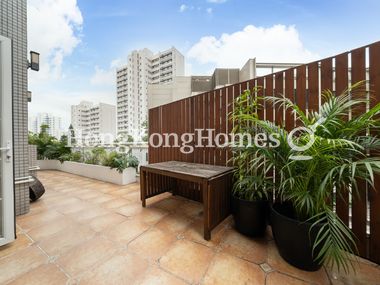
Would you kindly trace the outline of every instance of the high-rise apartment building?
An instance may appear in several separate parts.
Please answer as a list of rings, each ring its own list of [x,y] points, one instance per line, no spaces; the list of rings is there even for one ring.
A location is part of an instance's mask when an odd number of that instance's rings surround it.
[[[149,84],[148,89],[148,108],[152,108],[198,94],[226,86],[253,79],[264,74],[273,73],[282,70],[300,65],[300,63],[257,63],[255,58],[253,58],[248,60],[242,68],[216,68],[211,76],[177,76],[168,84]]]
[[[93,102],[83,101],[79,103],[81,104],[71,106],[71,123],[73,127],[74,130],[81,131],[83,135],[87,135],[87,132],[89,128],[89,118],[90,108],[95,104],[91,103]]]
[[[95,105],[91,102],[86,101],[82,101],[80,104],[71,106],[71,123],[74,129],[74,131],[77,137],[81,135],[83,141],[88,137],[92,138],[87,142],[92,143],[111,143],[109,136],[110,134],[115,140],[116,136],[116,107],[113,105],[102,103]]]
[[[62,118],[48,113],[39,113],[35,116],[31,116],[28,121],[28,130],[34,133],[39,133],[41,129],[41,125],[46,125],[48,126],[47,133],[52,136],[53,136],[58,139],[60,139],[60,138],[63,133],[62,122]]]
[[[171,49],[154,54],[148,49],[144,49],[132,52],[128,57],[128,62],[126,66],[122,67],[117,70],[117,132],[120,134],[138,136],[142,128],[142,125],[147,121],[148,113],[148,100],[147,93],[149,84],[167,84],[173,82],[175,76],[184,76],[184,56],[176,49],[173,46]]]

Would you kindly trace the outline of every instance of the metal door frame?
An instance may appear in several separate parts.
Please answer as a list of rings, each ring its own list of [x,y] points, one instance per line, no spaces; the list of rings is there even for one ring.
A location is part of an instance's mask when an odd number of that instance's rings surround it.
[[[13,120],[12,87],[12,43],[10,39],[2,36],[0,36],[0,55],[1,59],[0,74],[0,92],[1,124],[0,128],[1,136],[0,142],[1,168],[1,177],[0,186],[3,192],[3,211],[1,221],[3,224],[3,237],[0,237],[0,246],[12,242],[15,238],[15,226],[14,181],[13,154]]]

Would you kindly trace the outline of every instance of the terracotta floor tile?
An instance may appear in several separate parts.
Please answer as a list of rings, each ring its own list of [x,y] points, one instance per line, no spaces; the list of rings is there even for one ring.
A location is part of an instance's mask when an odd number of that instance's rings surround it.
[[[166,216],[155,225],[155,227],[156,227],[163,230],[164,231],[168,231],[173,233],[178,234],[182,232],[192,223],[192,219],[188,217],[181,214],[170,214]]]
[[[130,201],[120,198],[118,198],[113,200],[100,204],[102,205],[100,206],[106,209],[115,209],[121,207],[130,203]]]
[[[54,201],[48,200],[42,198],[42,200],[44,203],[46,205],[50,207],[57,208],[65,207],[74,204],[81,202],[81,200],[75,197],[67,197],[67,196],[63,194],[59,196],[59,199],[55,199]],[[44,197],[43,195],[42,197]]]
[[[118,190],[112,191],[110,194],[110,195],[120,197],[128,194],[134,191],[132,189],[132,191],[129,189],[120,189]]]
[[[264,238],[260,239],[256,238],[250,238],[243,235],[239,233],[232,229],[228,229],[224,234],[223,241],[221,244],[222,251],[258,264],[265,262],[267,259],[267,242]]]
[[[94,265],[112,255],[117,249],[114,243],[108,240],[101,237],[96,237],[73,248],[57,259],[57,263],[71,276],[75,277],[77,276],[86,270],[90,269]]]
[[[366,261],[362,262],[354,263],[355,272],[351,270],[349,273],[345,273],[344,270],[339,271],[329,269],[327,270],[333,285],[376,285],[380,284],[380,266],[374,265],[376,264],[371,264]]]
[[[81,225],[76,227],[68,229],[65,231],[59,232],[40,242],[39,244],[41,248],[51,256],[61,255],[63,253],[81,243],[93,237],[95,232],[87,226]]]
[[[152,207],[156,207],[169,211],[173,212],[181,208],[185,202],[180,200],[171,198],[167,198],[154,203],[150,203],[148,198],[148,202],[147,204]]]
[[[211,240],[208,241],[204,239],[204,222],[201,220],[196,220],[195,222],[190,225],[184,233],[183,235],[185,239],[192,240],[210,247],[215,247],[219,245],[222,240],[223,237],[226,230],[226,228],[224,224],[223,223],[219,224],[216,228],[212,230],[211,235]]]
[[[308,283],[304,281],[300,280],[278,272],[272,272],[270,273],[269,273],[266,279],[266,285],[279,285],[277,284],[286,285],[309,285],[312,283]]]
[[[184,203],[180,208],[176,209],[176,213],[178,213],[183,214],[192,218],[196,218],[201,219],[203,216],[203,204],[194,202],[188,201]]]
[[[140,196],[140,192],[131,192],[127,194],[122,196],[124,198],[133,202],[140,203],[141,205]]]
[[[9,244],[1,246],[0,247],[0,258],[2,258],[9,255],[14,253],[31,245],[33,242],[31,239],[24,234],[19,234],[21,233],[17,234],[17,239],[13,242]]]
[[[160,260],[160,264],[162,268],[176,275],[176,276],[180,276],[186,280],[191,283],[196,283],[200,282],[206,271],[211,260],[214,255],[213,251],[208,247],[185,240],[177,240],[174,245]]]
[[[3,284],[29,271],[34,269],[42,264],[47,263],[48,257],[39,249],[35,246],[31,246],[19,251],[14,254],[1,259],[0,260],[0,266],[1,270],[0,279],[0,284]]]
[[[107,237],[114,241],[126,244],[144,232],[149,228],[149,225],[143,223],[138,221],[130,220],[128,220],[120,224],[116,225],[110,229],[103,232]]]
[[[154,261],[159,259],[160,257],[164,255],[177,239],[174,235],[170,233],[166,233],[161,230],[153,228],[147,231],[137,238],[131,242],[128,246],[128,250],[129,250],[145,258],[150,259]]]
[[[47,205],[52,206],[62,203],[68,203],[72,202],[71,200],[77,199],[73,197],[67,197],[63,194],[58,192],[56,192],[52,195],[43,196],[40,198],[40,202],[41,201]]]
[[[9,284],[14,285],[50,285],[55,284],[53,285],[58,285],[62,284],[63,285],[67,284],[68,278],[55,264],[45,264],[47,265],[42,265],[38,267],[21,276],[14,281]]]
[[[90,220],[96,217],[97,217],[111,213],[107,210],[99,207],[93,207],[72,213],[69,215],[75,222],[82,223],[86,223]]]
[[[296,269],[285,262],[279,255],[273,241],[267,242],[271,238],[269,233],[266,240],[251,239],[237,233],[231,226],[231,217],[227,219],[212,232],[212,240],[208,242],[203,239],[203,205],[169,193],[165,193],[148,199],[146,208],[141,208],[139,184],[120,186],[57,171],[42,171],[38,173],[46,189],[45,195],[35,203],[31,203],[31,213],[17,218],[17,231],[20,239],[0,249],[0,283],[14,280],[16,284],[73,284],[77,281],[89,284],[163,284],[167,285],[196,283],[209,284],[263,284],[264,265],[267,265],[267,272],[266,284],[329,284],[333,285],[352,284],[377,284],[380,279],[380,266],[375,267],[369,261],[362,261],[355,274],[330,273],[331,284],[325,269],[318,272],[308,272]],[[74,275],[71,280],[63,271]],[[51,256],[50,263],[44,251]],[[28,240],[29,234],[35,242]],[[59,265],[63,266],[61,272]],[[77,223],[74,218],[82,223]]]
[[[115,254],[108,260],[103,263],[84,275],[80,280],[80,284],[98,285],[111,284],[139,284],[139,282],[143,277],[148,267],[148,262],[139,257],[123,251],[119,253]]]
[[[98,232],[114,227],[123,222],[127,220],[127,218],[119,214],[115,213],[110,213],[105,215],[93,218],[92,220],[88,221],[88,225],[95,231]]]
[[[150,208],[143,208],[142,212],[137,215],[133,217],[133,219],[138,220],[147,224],[151,225],[155,224],[165,217],[168,213],[167,211],[157,208],[152,208],[154,207]]]
[[[46,211],[32,215],[28,215],[21,216],[16,219],[17,224],[24,230],[29,230],[40,226],[46,224],[51,221],[60,217],[63,217],[63,215],[54,210],[48,210],[50,211]]]
[[[95,204],[104,203],[112,200],[115,199],[112,195],[104,194],[101,195],[92,199],[88,200],[88,202],[95,203]]]
[[[48,205],[48,203],[43,203],[45,202],[39,200],[31,204],[30,210],[28,214],[29,215],[33,215],[44,212],[45,211],[49,211],[50,209]],[[33,204],[33,208],[32,206]]]
[[[171,274],[166,272],[155,266],[152,266],[150,270],[147,273],[143,280],[140,284],[143,285],[185,285],[188,284],[184,281],[176,277]]]
[[[33,240],[38,241],[36,240],[41,241],[61,231],[66,230],[67,230],[73,227],[78,226],[79,225],[69,218],[64,216],[47,223],[41,226],[35,228],[29,231],[28,234]]]
[[[131,203],[133,204],[128,204],[119,208],[116,209],[116,213],[117,212],[127,217],[134,216],[142,212],[144,208],[143,208],[141,204],[135,203]]]
[[[88,200],[88,195],[95,197],[98,194],[94,191],[89,189],[82,189],[77,191],[72,195],[74,195],[82,200],[86,200],[83,198],[87,198]]]
[[[232,284],[236,285],[243,284],[265,284],[265,274],[258,265],[249,262],[233,256],[221,253],[216,255],[209,268],[204,279],[203,284]]]
[[[102,196],[103,194],[94,190],[91,190],[91,191],[85,194],[83,194],[80,196],[80,200],[81,199],[85,201],[90,201],[96,198],[98,198]]]
[[[113,187],[103,186],[99,186],[97,190],[102,193],[105,193],[109,194],[113,191],[115,191],[115,188]]]
[[[273,241],[268,242],[268,264],[274,269],[287,274],[306,281],[311,282],[315,284],[328,284],[329,280],[324,268],[322,268],[318,271],[314,272],[309,272],[298,269],[293,266],[289,264],[284,260],[283,260],[278,251]]]
[[[88,209],[92,206],[88,203],[84,202],[80,200],[81,201],[64,206],[56,208],[57,211],[63,214],[67,215],[83,210]]]
[[[65,188],[58,191],[61,193],[65,193],[63,194],[69,195],[70,193],[74,193],[79,190],[78,189],[77,187],[68,187],[70,188]]]

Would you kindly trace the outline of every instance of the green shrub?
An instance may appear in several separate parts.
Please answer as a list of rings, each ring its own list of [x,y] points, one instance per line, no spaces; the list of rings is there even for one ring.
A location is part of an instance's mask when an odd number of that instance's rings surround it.
[[[81,162],[82,160],[82,156],[81,152],[77,152],[79,151],[68,154],[64,154],[59,157],[58,159],[62,164],[64,161],[68,161]]]
[[[107,152],[106,152],[105,148],[101,147],[95,147],[89,152],[85,153],[85,157],[84,162],[88,164],[102,165],[104,160],[107,156]]]
[[[32,145],[37,145],[37,159],[43,160],[44,159],[59,159],[61,156],[66,155],[71,153],[71,149],[67,145],[66,140],[58,140],[54,137],[49,135],[47,131],[48,127],[47,125],[41,125],[41,130],[39,134],[29,133],[28,139],[28,143]]]
[[[111,169],[115,169],[119,172],[122,173],[125,168],[132,167],[137,168],[139,163],[138,159],[134,156],[130,155],[131,154],[120,153],[113,151],[114,152],[110,152],[103,162],[103,165],[106,166],[110,167]]]

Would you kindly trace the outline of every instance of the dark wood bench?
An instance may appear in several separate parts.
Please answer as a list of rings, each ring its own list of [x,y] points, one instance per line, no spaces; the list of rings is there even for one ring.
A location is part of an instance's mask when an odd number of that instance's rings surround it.
[[[150,164],[140,167],[140,186],[142,206],[146,207],[146,199],[160,194],[166,192],[171,192],[175,195],[181,195],[181,186],[180,180],[198,184],[200,187],[190,187],[190,191],[199,191],[198,195],[183,195],[188,198],[197,197],[201,198],[192,200],[198,200],[203,203],[204,235],[204,240],[210,240],[211,236],[211,230],[214,228],[230,214],[230,199],[232,184],[232,177],[233,167],[227,167],[183,162],[173,161]]]

